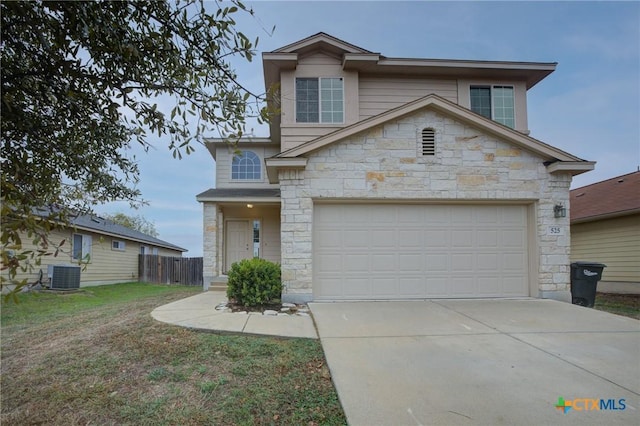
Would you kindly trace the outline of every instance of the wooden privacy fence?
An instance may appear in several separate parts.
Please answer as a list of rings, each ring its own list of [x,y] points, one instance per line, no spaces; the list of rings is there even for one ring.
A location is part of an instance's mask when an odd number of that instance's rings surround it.
[[[164,284],[175,284],[199,286],[203,285],[203,257],[193,258],[173,257],[154,255],[141,255],[139,257],[139,280],[143,282],[159,283]]]

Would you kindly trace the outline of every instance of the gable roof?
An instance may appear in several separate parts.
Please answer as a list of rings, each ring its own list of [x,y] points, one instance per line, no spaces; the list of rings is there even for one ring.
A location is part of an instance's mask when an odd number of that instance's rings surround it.
[[[637,171],[571,190],[570,195],[570,213],[571,223],[576,223],[608,218],[636,213],[640,213],[640,171]]]
[[[282,47],[273,51],[273,53],[290,53],[294,52],[299,53],[303,53],[321,48],[328,50],[334,50],[346,53],[374,53],[372,52],[342,40],[323,32],[319,32],[315,34],[303,39]]]
[[[420,75],[433,77],[480,78],[498,78],[525,81],[527,89],[531,88],[555,70],[557,62],[527,62],[414,58],[399,58],[389,57],[359,47],[323,32],[320,32],[306,38],[270,52],[262,53],[266,90],[279,80],[279,71],[286,69],[295,69],[299,58],[311,52],[322,51],[333,55],[341,59],[343,69],[369,73],[386,74]]]
[[[111,220],[93,215],[83,214],[84,215],[72,216],[69,217],[69,222],[72,227],[78,230],[89,231],[113,237],[117,237],[164,248],[184,252],[189,250],[178,246],[116,223]],[[48,218],[48,211],[45,209],[37,209],[36,214],[41,217]]]
[[[484,117],[445,99],[437,95],[432,94],[340,129],[280,153],[274,157],[266,159],[268,175],[273,176],[273,170],[269,174],[269,168],[279,167],[286,160],[302,156],[336,142],[372,128],[425,108],[433,109],[455,119],[472,125],[486,132],[494,135],[514,145],[536,154],[544,159],[549,172],[568,171],[575,175],[594,169],[595,162],[586,161],[545,143]]]
[[[462,79],[498,79],[525,82],[527,91],[552,73],[557,66],[557,62],[528,62],[440,59],[416,58],[393,58],[361,48],[323,32],[321,32],[262,55],[265,91],[270,94],[273,89],[278,87],[281,71],[296,70],[299,59],[311,53],[321,51],[341,60],[343,70],[376,75],[413,76],[435,78]],[[280,137],[280,114],[275,114],[271,119],[269,124],[271,135],[277,141]],[[278,109],[277,103],[268,98],[268,103],[274,110]]]

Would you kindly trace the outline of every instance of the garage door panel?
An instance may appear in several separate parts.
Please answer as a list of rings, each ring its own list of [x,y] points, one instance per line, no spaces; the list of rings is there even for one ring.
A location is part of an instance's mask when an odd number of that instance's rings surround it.
[[[441,253],[437,254],[425,253],[423,256],[425,269],[431,273],[440,272],[449,270],[449,256],[445,254]]]
[[[342,298],[343,294],[342,293],[344,288],[346,288],[348,283],[345,283],[341,278],[337,277],[323,277],[322,280],[323,290],[329,294],[333,294],[337,297]]]
[[[499,231],[496,229],[492,229],[490,230],[480,230],[476,232],[477,242],[477,246],[479,247],[494,248],[498,247],[499,235]]]
[[[514,273],[522,270],[526,267],[527,259],[525,253],[506,253],[502,255],[502,270],[508,272]]]
[[[499,297],[502,292],[502,280],[500,276],[496,275],[489,276],[483,277],[478,277],[478,294],[487,297]]]
[[[376,298],[383,299],[397,297],[397,279],[391,276],[383,277],[378,276],[371,279],[373,293],[373,297]]]
[[[397,218],[395,213],[395,209],[392,208],[392,206],[384,205],[379,205],[377,206],[359,206],[356,208],[356,212],[360,212],[363,215],[360,217],[366,217],[369,224],[373,225],[377,225],[384,226],[389,224],[389,221],[396,222]]]
[[[424,269],[423,260],[423,256],[421,252],[415,252],[413,253],[403,253],[399,254],[398,261],[399,271],[402,271],[402,273],[411,273],[412,275],[416,273],[422,273]]]
[[[323,232],[317,235],[317,246],[321,247],[325,250],[330,249],[340,249],[342,245],[342,231],[328,228],[324,228]]]
[[[450,232],[446,230],[442,229],[426,229],[423,231],[424,239],[424,248],[445,248],[449,247],[450,243]]]
[[[360,277],[354,278],[346,278],[345,283],[343,290],[344,296],[351,298],[361,298],[365,295],[370,294],[371,290],[370,283],[368,279],[364,277]]]
[[[413,228],[409,229],[399,229],[397,232],[398,240],[398,244],[400,248],[410,248],[408,249],[422,248],[424,241],[424,236],[420,228]]]
[[[466,224],[473,223],[473,211],[470,209],[460,208],[450,209],[451,224]]]
[[[397,254],[391,253],[371,253],[371,271],[376,272],[380,272],[389,273],[397,270]]]
[[[315,260],[315,265],[319,273],[327,273],[327,271],[333,271],[342,270],[342,256],[336,252],[331,253],[316,253]]]
[[[449,282],[449,278],[444,276],[427,276],[425,280],[426,284],[426,294],[430,297],[434,297],[439,298],[448,296],[448,292],[450,288]]]
[[[474,280],[473,276],[458,276],[451,279],[450,295],[457,297],[476,297],[476,280]]]
[[[369,229],[368,233],[369,233],[370,248],[377,249],[375,248],[385,247],[393,242],[395,244],[397,237],[395,230],[386,228],[388,229]]]
[[[370,244],[368,240],[368,234],[367,230],[349,229],[342,232],[341,231],[342,245],[347,248],[356,248],[364,249],[369,248]]]
[[[503,209],[501,212],[501,223],[504,225],[514,225],[519,226],[526,221],[526,211],[523,209]]]
[[[501,211],[499,207],[490,206],[486,206],[486,207],[480,210],[475,210],[475,222],[485,224],[498,224],[500,221],[500,211]]]
[[[476,267],[478,271],[493,271],[500,270],[502,257],[499,253],[482,253],[477,255],[477,267]]]
[[[472,253],[451,253],[451,268],[452,272],[459,271],[472,271],[475,269],[474,254]]]
[[[414,298],[418,297],[422,297],[426,292],[426,284],[424,278],[412,277],[399,277],[398,284],[398,292],[401,297]]]
[[[521,230],[513,229],[506,229],[501,231],[501,246],[506,247],[510,247],[519,248],[523,247],[524,242],[526,235],[522,234]]]
[[[319,204],[314,206],[314,233],[313,237],[314,257],[314,298],[318,300],[357,299],[394,299],[472,297],[507,297],[528,295],[527,210],[526,206],[506,205],[469,205]]]
[[[355,273],[362,274],[365,276],[369,273],[369,256],[366,254],[346,254],[342,256],[342,260],[344,265],[345,266],[341,269],[347,273]]]
[[[468,228],[456,229],[451,231],[451,248],[469,248],[473,247],[474,243],[473,233],[472,229]]]
[[[502,284],[503,282],[502,291],[502,295],[506,297],[517,297],[522,296],[521,292],[517,289],[526,288],[526,280],[523,276],[519,275],[508,275],[504,274],[502,278]]]
[[[425,210],[424,221],[425,225],[442,225],[450,223],[451,219],[449,206],[432,205],[432,206]]]

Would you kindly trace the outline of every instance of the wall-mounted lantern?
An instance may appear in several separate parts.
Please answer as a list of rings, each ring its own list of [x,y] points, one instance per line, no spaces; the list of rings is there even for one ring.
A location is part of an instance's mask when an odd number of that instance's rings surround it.
[[[561,218],[566,217],[566,209],[563,205],[559,204],[556,204],[554,207],[554,217],[557,218]]]

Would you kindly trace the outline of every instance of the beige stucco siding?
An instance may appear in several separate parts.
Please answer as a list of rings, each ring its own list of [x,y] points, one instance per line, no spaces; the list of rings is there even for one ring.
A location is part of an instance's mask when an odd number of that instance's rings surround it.
[[[221,146],[216,148],[216,188],[264,188],[277,187],[277,185],[269,184],[264,167],[264,159],[275,155],[280,152],[278,146],[270,147],[261,146],[253,147],[243,145],[237,149],[245,151],[253,151],[260,159],[262,167],[261,172],[261,179],[248,181],[244,180],[231,180],[231,166],[236,148],[231,146]]]
[[[358,72],[343,71],[341,59],[321,52],[299,58],[298,65],[294,71],[282,71],[281,76],[281,146],[283,152],[300,144],[355,122],[359,120],[358,103]],[[296,123],[295,108],[295,79],[307,77],[343,78],[344,84],[344,98],[345,118],[344,123],[321,124],[309,123]]]
[[[602,281],[627,282],[640,283],[640,214],[571,225],[571,261],[592,261],[604,263],[608,266],[603,271]]]
[[[454,103],[458,103],[457,86],[456,80],[411,78],[405,77],[380,77],[359,75],[359,93],[360,99],[359,106],[360,120],[366,119],[420,98],[430,94],[436,94]]]
[[[72,258],[72,251],[73,233],[91,236],[91,249],[89,262],[82,265],[81,276],[81,286],[121,282],[134,281],[138,280],[138,256],[142,245],[152,248],[156,246],[133,241],[118,237],[113,237],[82,230],[58,230],[51,233],[50,240],[53,244],[58,245],[65,240],[57,256],[49,255],[41,258],[41,265],[33,265],[33,270],[29,273],[21,273],[16,277],[19,281],[26,278],[29,282],[36,281],[41,268],[46,279],[48,265],[78,265],[78,261]],[[180,251],[156,247],[160,256],[183,256]],[[125,245],[124,251],[112,249],[112,240],[124,241]],[[23,238],[23,249],[35,249],[29,238]],[[52,245],[51,252],[55,250]]]

